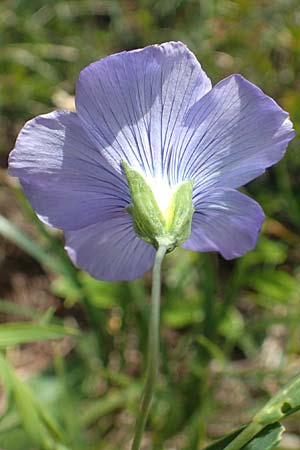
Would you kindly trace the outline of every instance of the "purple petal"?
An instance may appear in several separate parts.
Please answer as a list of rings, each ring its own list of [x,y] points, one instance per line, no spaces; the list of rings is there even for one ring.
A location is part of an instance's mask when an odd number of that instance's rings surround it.
[[[192,223],[192,231],[190,237],[183,246],[192,250],[205,252],[208,251],[217,251],[226,259],[230,259],[241,256],[255,246],[264,218],[264,214],[261,208],[255,201],[243,194],[232,189],[223,189],[219,189],[211,190],[202,195],[198,195],[195,199],[195,211]]]
[[[52,113],[37,117],[26,124],[18,137],[15,148],[10,155],[9,163],[10,175],[19,177],[23,188],[33,207],[41,219],[48,224],[66,230],[72,230],[87,226],[105,218],[110,217],[130,203],[130,196],[127,184],[123,177],[112,168],[89,141],[80,123],[76,114],[64,111],[57,111]]]
[[[283,156],[288,143],[294,136],[292,124],[288,118],[288,114],[279,107],[274,100],[267,96],[258,88],[239,75],[233,75],[220,82],[206,95],[191,108],[185,118],[185,130],[181,136],[181,154],[177,157],[181,160],[182,179],[190,178],[194,180],[195,193],[213,187],[219,186],[236,188],[248,182],[262,173],[268,167],[279,161]]]
[[[102,59],[92,64],[81,72],[77,86],[76,103],[78,114],[95,145],[106,157],[116,169],[120,171],[120,162],[123,158],[131,167],[142,170],[145,175],[160,176],[166,171],[176,138],[177,130],[187,110],[211,89],[211,83],[193,54],[181,42],[171,42],[166,44],[150,46],[140,50],[119,53]]]
[[[153,266],[155,254],[155,249],[138,238],[135,233],[133,227],[132,218],[124,211],[115,216],[114,218],[79,230],[66,233],[66,249],[70,257],[75,265],[86,271],[95,278],[103,280],[132,280],[142,275]]]

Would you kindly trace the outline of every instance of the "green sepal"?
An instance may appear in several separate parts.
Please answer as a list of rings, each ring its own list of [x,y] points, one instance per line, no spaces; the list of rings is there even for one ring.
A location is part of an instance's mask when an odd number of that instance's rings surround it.
[[[194,210],[192,202],[193,183],[192,181],[188,181],[179,185],[173,195],[169,206],[167,210],[168,218],[167,229],[170,234],[174,239],[176,243],[176,246],[183,244],[188,238],[191,232],[191,226]]]
[[[152,191],[148,184],[146,182],[143,176],[131,168],[127,163],[123,161],[123,165],[131,193],[132,205],[128,206],[127,209],[128,213],[133,217],[135,229],[140,238],[149,243],[152,244],[155,236],[163,234],[166,227],[166,222],[158,206]]]
[[[166,211],[165,216],[161,211],[153,193],[145,178],[138,172],[130,167],[125,161],[122,161],[123,166],[130,190],[132,203],[127,209],[128,213],[133,217],[135,232],[141,239],[157,248],[161,244],[167,245],[170,251],[185,242],[191,232],[191,225],[193,213],[192,197],[193,181],[188,181],[180,184],[174,192]]]

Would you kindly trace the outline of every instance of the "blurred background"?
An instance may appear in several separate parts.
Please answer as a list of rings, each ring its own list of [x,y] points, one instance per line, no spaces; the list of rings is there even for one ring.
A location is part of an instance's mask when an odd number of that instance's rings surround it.
[[[73,450],[117,450],[129,448],[142,387],[145,360],[151,273],[132,283],[108,283],[96,281],[73,267],[64,253],[62,233],[45,227],[38,221],[23,195],[16,180],[7,176],[7,156],[22,125],[32,117],[58,108],[73,109],[75,83],[80,70],[92,61],[111,53],[170,40],[182,40],[195,54],[214,83],[232,73],[240,73],[261,88],[289,112],[297,133],[300,122],[300,0],[145,0],[1,0],[0,5],[0,320],[0,374],[3,382],[0,394],[0,448],[4,450],[36,450],[40,449]],[[161,367],[153,406],[144,442],[144,450],[199,450],[216,438],[247,422],[253,413],[285,383],[300,372],[300,161],[299,140],[296,136],[282,162],[245,188],[247,193],[261,203],[268,217],[254,252],[229,263],[214,254],[199,254],[179,249],[166,258],[164,267],[163,286]],[[300,449],[300,416],[294,415],[285,424],[288,429],[280,449]]]

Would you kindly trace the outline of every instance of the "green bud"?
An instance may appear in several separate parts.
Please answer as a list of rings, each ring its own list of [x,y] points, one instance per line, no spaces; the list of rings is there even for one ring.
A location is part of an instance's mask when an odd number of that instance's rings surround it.
[[[132,205],[127,207],[127,211],[133,218],[136,233],[141,239],[157,248],[161,244],[167,245],[170,251],[184,243],[191,233],[191,225],[193,213],[192,197],[193,181],[188,181],[182,183],[172,190],[171,188],[167,187],[167,199],[165,199],[163,208],[159,199],[165,192],[160,192],[159,188],[156,189],[157,195],[155,196],[153,187],[156,180],[150,180],[154,183],[152,188],[146,178],[123,161],[123,165],[131,193]]]

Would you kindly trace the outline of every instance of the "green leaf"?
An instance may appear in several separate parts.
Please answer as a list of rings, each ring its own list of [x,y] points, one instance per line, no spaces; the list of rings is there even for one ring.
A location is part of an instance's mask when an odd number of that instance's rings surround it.
[[[55,273],[60,273],[61,269],[61,265],[59,260],[53,256],[46,250],[23,232],[8,220],[2,216],[0,216],[0,233],[3,237],[12,242],[34,258],[38,261],[43,265]]]
[[[0,298],[0,312],[6,314],[10,314],[25,318],[32,319],[36,318],[40,315],[40,311],[39,311],[35,308],[21,305],[13,302],[9,300],[6,300],[2,298]]]
[[[24,428],[30,437],[33,442],[37,445],[42,445],[43,447],[47,445],[49,438],[49,436],[43,425],[33,401],[31,392],[29,388],[14,376],[12,381],[13,387],[13,391],[15,402],[23,424]]]
[[[284,431],[284,427],[279,423],[275,423],[266,427],[251,440],[251,441],[241,448],[241,450],[271,450],[275,448],[280,441],[282,435]],[[242,428],[219,440],[215,443],[204,449],[207,450],[224,450],[228,445],[231,442],[245,429]]]
[[[0,325],[0,348],[5,348],[9,346],[17,345],[26,343],[31,342],[44,340],[57,339],[67,336],[77,336],[80,334],[77,330],[56,325],[44,325],[28,323],[6,323]]]
[[[283,419],[292,413],[300,409],[300,376],[292,381],[285,387],[274,397],[257,413],[253,419],[253,422],[264,425],[270,424],[278,421]]]
[[[172,327],[177,328],[182,328],[192,324],[198,324],[202,322],[204,317],[202,302],[201,293],[197,294],[197,295],[185,298],[183,303],[182,298],[176,299],[172,299],[171,303],[165,307],[162,314],[162,319],[165,324]]]
[[[43,411],[43,405],[41,405],[28,385],[22,382],[16,374],[14,369],[9,363],[4,356],[0,352],[0,374],[7,392],[13,395],[20,419],[26,432],[34,444],[42,449],[53,449],[55,440],[61,438],[62,434],[54,419],[50,416],[48,412]]]
[[[297,281],[294,276],[282,270],[277,270],[274,273],[273,269],[262,271],[258,273],[253,272],[252,276],[248,278],[253,286],[263,298],[264,297],[268,303],[270,303],[273,308],[274,301],[279,302],[286,304],[288,299],[289,303],[294,302],[298,302],[298,285]]]
[[[81,293],[81,287],[78,282],[76,272],[66,254],[62,252],[60,247],[56,245],[55,253],[53,244],[54,240],[51,243],[51,249],[44,247],[30,237],[7,219],[0,215],[0,233],[3,237],[19,247],[20,248],[35,259],[45,268],[58,275],[63,275],[69,282],[69,284],[73,286],[73,290],[78,290],[79,297]]]
[[[284,430],[282,426],[279,424],[279,420],[283,419],[294,412],[300,409],[300,376],[286,386],[261,409],[254,417],[249,425],[238,432],[234,433],[230,436],[225,438],[207,449],[208,450],[260,450],[262,449],[267,450],[272,449],[279,441]]]
[[[141,386],[137,384],[133,384],[125,389],[120,390],[116,390],[112,389],[103,397],[99,400],[93,401],[82,405],[82,409],[81,420],[85,427],[91,426],[94,423],[101,417],[110,414],[116,410],[123,408],[125,405],[134,400],[134,401],[138,399],[141,394]]]
[[[104,281],[97,280],[93,278],[85,272],[81,272],[79,275],[79,279],[88,298],[93,305],[98,308],[111,308],[118,305],[120,300],[120,288],[118,283],[112,283]]]

